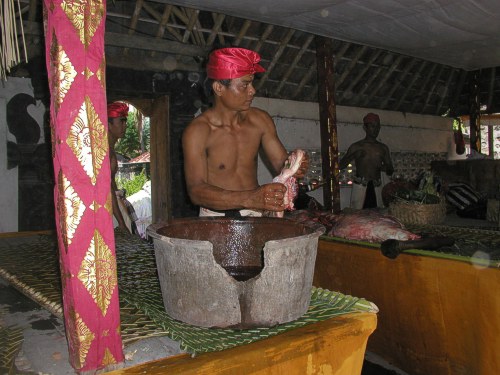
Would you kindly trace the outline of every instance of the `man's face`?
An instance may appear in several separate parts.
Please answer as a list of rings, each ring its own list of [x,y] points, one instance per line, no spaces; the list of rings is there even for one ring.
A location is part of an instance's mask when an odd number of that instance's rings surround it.
[[[374,138],[376,138],[378,135],[380,131],[380,122],[371,122],[364,124],[364,126],[365,132],[370,136]]]
[[[253,85],[254,75],[247,75],[239,78],[232,79],[229,86],[223,86],[221,93],[221,98],[227,106],[237,109],[241,110],[245,110],[249,109],[252,103],[256,91]]]
[[[118,117],[114,118],[109,118],[109,126],[108,130],[114,138],[119,139],[124,137],[126,129],[127,123],[127,117]]]

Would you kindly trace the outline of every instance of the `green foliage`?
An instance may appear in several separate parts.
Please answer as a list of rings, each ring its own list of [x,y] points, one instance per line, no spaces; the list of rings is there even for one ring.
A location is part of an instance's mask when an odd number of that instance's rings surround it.
[[[117,179],[117,185],[118,189],[124,189],[126,193],[126,196],[130,196],[141,190],[143,186],[147,181],[147,177],[143,169],[140,174],[135,175],[131,180],[121,179]]]
[[[142,132],[143,140],[143,144],[144,152],[149,151],[150,149],[150,119],[149,117],[145,117],[144,119]]]
[[[440,203],[440,199],[438,195],[432,194],[427,193],[421,190],[411,190],[401,189],[395,193],[396,199],[404,200],[404,201],[421,204],[436,204]]]
[[[141,154],[141,150],[140,146],[139,135],[135,125],[136,123],[135,116],[135,112],[130,111],[127,118],[127,126],[125,136],[116,143],[115,148],[116,152],[125,156],[130,159],[135,157]]]

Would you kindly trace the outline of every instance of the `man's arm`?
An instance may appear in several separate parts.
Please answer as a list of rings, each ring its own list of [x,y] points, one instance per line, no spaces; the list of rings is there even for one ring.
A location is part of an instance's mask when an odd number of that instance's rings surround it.
[[[262,139],[261,143],[265,154],[273,169],[272,173],[275,175],[279,174],[284,164],[288,157],[288,153],[279,138],[277,132],[276,127],[273,120],[267,112],[255,108],[253,114],[255,117],[252,121],[259,124],[262,129]]]
[[[116,195],[117,187],[114,175],[112,175],[111,183],[111,187],[112,203],[113,214],[116,219],[118,223],[118,227],[129,232],[128,228],[125,222],[120,209],[117,196]]]
[[[353,159],[354,161],[355,156],[352,145],[351,145],[346,152],[339,162],[339,169],[341,170],[347,168]]]
[[[385,145],[384,144],[385,153],[384,151],[383,169],[388,176],[392,175],[394,171],[394,168],[392,162],[391,156],[389,148]]]

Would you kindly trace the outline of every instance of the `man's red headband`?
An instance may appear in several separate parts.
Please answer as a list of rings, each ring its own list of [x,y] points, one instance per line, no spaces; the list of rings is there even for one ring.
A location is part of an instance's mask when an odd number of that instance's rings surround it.
[[[216,80],[238,78],[247,75],[252,75],[256,73],[265,72],[265,70],[262,66],[258,64],[261,58],[256,52],[242,48],[224,48],[213,51],[210,55],[207,67],[207,77]]]
[[[363,118],[363,122],[364,124],[380,122],[379,116],[377,114],[373,113],[369,113]]]
[[[120,102],[116,102],[108,104],[107,108],[108,118],[127,117],[129,109],[127,104]]]

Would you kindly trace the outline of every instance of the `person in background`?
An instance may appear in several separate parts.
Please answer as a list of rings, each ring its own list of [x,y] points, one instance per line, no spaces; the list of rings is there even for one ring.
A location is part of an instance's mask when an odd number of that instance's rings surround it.
[[[382,199],[382,188],[381,171],[385,172],[388,176],[392,175],[394,170],[389,149],[386,145],[377,140],[380,130],[380,119],[378,115],[373,113],[368,113],[363,119],[363,128],[366,134],[365,138],[352,144],[339,162],[339,169],[345,169],[353,160],[355,165],[355,175],[353,179],[350,207],[354,209],[359,209],[377,207],[384,207]]]
[[[118,102],[114,102],[107,105],[108,121],[108,136],[109,152],[111,175],[111,188],[113,215],[116,221],[115,226],[130,233],[134,233],[134,220],[135,212],[132,205],[128,204],[122,191],[118,190],[116,182],[116,175],[118,171],[118,162],[115,150],[115,146],[118,140],[124,137],[127,125],[128,107],[127,103]]]
[[[260,57],[256,52],[242,48],[220,48],[210,54],[207,66],[207,78],[214,96],[214,105],[195,118],[184,130],[182,141],[184,156],[186,184],[189,196],[193,204],[200,206],[200,216],[262,216],[263,211],[284,211],[285,185],[278,183],[271,183],[259,186],[257,176],[258,152],[261,147],[276,175],[279,173],[289,155],[277,135],[275,124],[268,113],[251,105],[256,91],[253,85],[254,75],[266,71],[259,63]],[[302,178],[308,166],[307,159],[295,175]]]

